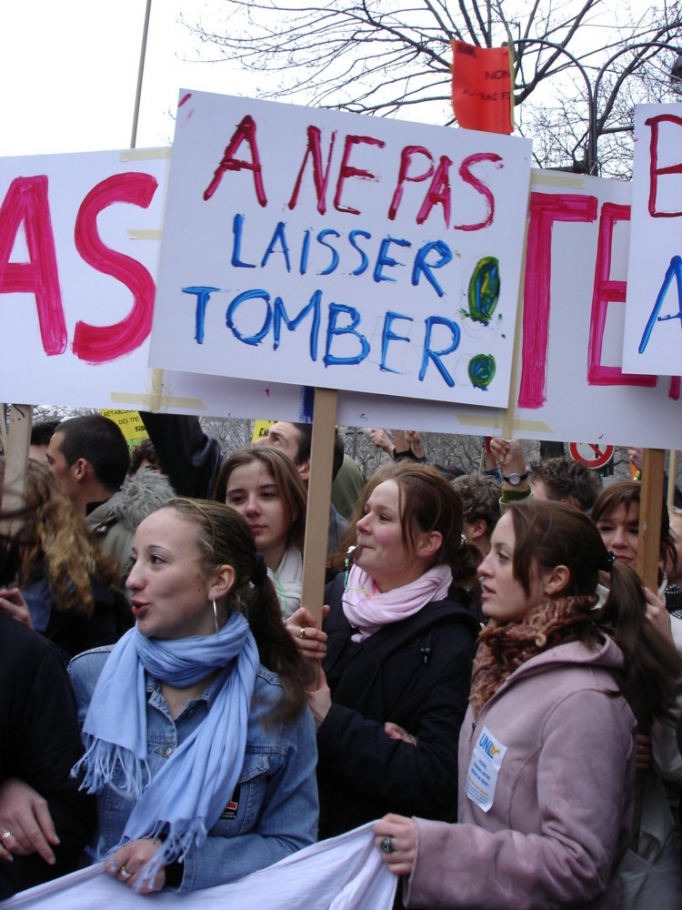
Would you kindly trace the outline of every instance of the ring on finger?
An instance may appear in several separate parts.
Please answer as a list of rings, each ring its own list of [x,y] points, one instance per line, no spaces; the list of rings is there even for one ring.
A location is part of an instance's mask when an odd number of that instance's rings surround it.
[[[301,639],[305,639],[306,637],[306,630],[305,626],[300,628],[299,637]]]
[[[129,872],[124,865],[123,865],[119,871],[119,875],[122,876],[123,880],[126,881],[130,879],[132,877],[133,873]]]
[[[385,835],[381,840],[380,848],[382,852],[386,854],[390,854],[394,852],[393,841],[393,837],[389,835]]]
[[[1,841],[5,841],[5,840],[10,838],[14,836],[12,834],[9,830],[5,830],[1,837],[0,838]]]

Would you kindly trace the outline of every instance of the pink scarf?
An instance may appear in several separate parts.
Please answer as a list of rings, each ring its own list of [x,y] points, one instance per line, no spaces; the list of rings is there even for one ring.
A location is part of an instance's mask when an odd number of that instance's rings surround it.
[[[430,569],[417,579],[399,588],[383,593],[376,590],[373,580],[369,575],[354,564],[350,570],[348,583],[343,595],[342,604],[345,616],[353,627],[360,631],[352,636],[353,641],[359,642],[369,637],[385,625],[410,617],[419,611],[430,602],[441,600],[445,598],[452,583],[452,571],[447,565],[439,565]]]

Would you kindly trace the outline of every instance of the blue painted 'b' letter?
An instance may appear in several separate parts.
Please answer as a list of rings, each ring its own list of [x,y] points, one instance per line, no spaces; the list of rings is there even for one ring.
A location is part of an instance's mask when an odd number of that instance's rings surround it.
[[[366,358],[370,350],[370,346],[365,336],[355,330],[361,319],[359,312],[353,307],[333,303],[329,304],[329,318],[326,342],[326,351],[323,361],[325,366],[334,365],[357,364]],[[345,357],[336,357],[330,353],[333,338],[337,335],[355,335],[360,343],[361,351],[356,355]],[[337,320],[342,313],[350,317],[350,325],[343,327],[337,328]]]

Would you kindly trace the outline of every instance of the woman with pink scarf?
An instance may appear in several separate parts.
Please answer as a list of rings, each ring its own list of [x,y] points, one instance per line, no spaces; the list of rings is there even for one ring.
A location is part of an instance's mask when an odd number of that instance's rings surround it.
[[[463,507],[459,495],[434,467],[402,462],[380,470],[368,482],[344,541],[348,551],[345,568],[327,588],[324,627],[321,631],[306,608],[301,608],[286,622],[302,652],[318,663],[316,682],[307,695],[317,725],[320,838],[335,836],[391,811],[447,820],[456,816],[457,782],[457,741],[468,698],[474,643],[480,627],[474,601],[460,581],[475,579],[475,556],[463,537]]]

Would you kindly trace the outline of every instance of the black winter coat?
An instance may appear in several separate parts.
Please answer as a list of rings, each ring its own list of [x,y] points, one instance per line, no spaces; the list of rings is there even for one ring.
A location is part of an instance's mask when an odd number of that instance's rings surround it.
[[[70,770],[82,754],[74,695],[57,649],[43,637],[10,618],[0,614],[0,786],[11,778],[18,778],[31,786],[46,800],[61,843],[53,849],[57,858],[56,864],[50,867],[37,853],[25,857],[15,856],[13,863],[0,862],[0,901],[20,891],[74,870],[95,825],[95,805],[93,798],[78,791],[78,782],[70,778]]]
[[[318,778],[320,801],[320,838],[332,837],[390,812],[439,820],[456,819],[458,736],[468,702],[475,642],[480,629],[470,597],[463,589],[451,587],[448,599],[430,603],[412,617],[387,625],[361,643],[351,641],[352,629],[342,610],[343,575],[339,575],[324,592],[331,611],[325,622],[328,652],[323,665],[332,695],[332,706],[318,732]],[[417,738],[417,745],[389,738],[384,731],[385,722],[394,722]]]

